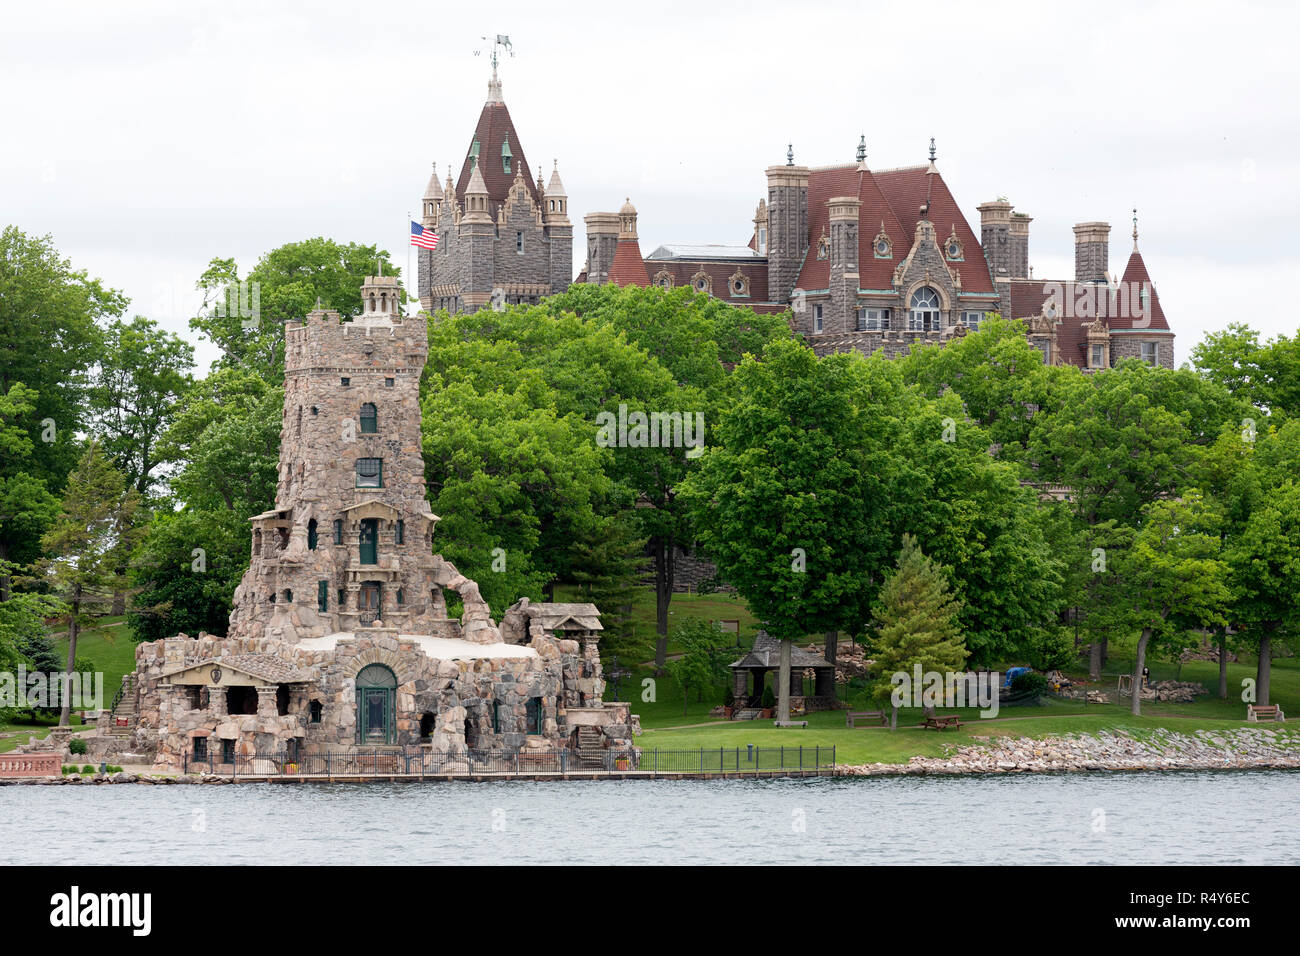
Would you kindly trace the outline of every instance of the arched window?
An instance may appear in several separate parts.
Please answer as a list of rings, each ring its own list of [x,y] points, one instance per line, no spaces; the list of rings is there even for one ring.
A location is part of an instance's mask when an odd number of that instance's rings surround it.
[[[936,291],[928,287],[922,287],[914,292],[910,300],[909,323],[909,331],[938,331],[941,327],[940,299]]]
[[[370,664],[360,670],[355,679],[357,710],[357,743],[388,744],[394,741],[396,676],[389,668],[379,664]]]
[[[316,550],[318,542],[318,528],[316,518],[309,519],[307,530],[307,545],[309,550]]]
[[[377,433],[377,408],[375,404],[371,403],[364,403],[360,409],[360,420],[361,432],[364,434],[370,434]]]

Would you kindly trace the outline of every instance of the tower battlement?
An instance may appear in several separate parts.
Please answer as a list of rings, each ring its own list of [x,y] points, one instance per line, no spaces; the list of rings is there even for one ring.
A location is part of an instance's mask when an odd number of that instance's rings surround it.
[[[401,313],[402,290],[394,277],[368,277],[362,290],[363,312],[352,320],[346,320],[335,310],[316,310],[308,314],[302,324],[286,324],[286,374],[290,376],[305,371],[356,371],[421,372],[427,353],[427,319],[422,315],[406,319]]]

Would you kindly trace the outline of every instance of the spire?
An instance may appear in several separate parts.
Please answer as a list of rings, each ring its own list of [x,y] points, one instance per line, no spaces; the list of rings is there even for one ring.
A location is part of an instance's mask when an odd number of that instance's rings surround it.
[[[1136,207],[1133,210],[1133,232],[1132,234],[1134,246],[1134,252],[1138,252],[1138,237],[1137,214]]]
[[[567,194],[562,183],[558,170],[558,160],[554,160],[554,166],[552,175],[545,191],[548,197],[567,198]],[[539,183],[541,178],[539,170]]]
[[[436,162],[434,162],[432,168],[432,173],[423,198],[427,201],[437,202],[442,200],[444,195],[442,187],[436,169]]]
[[[502,90],[502,85],[497,73],[496,63],[494,61],[493,66],[492,75],[488,84],[488,90],[487,103],[503,103]]]
[[[929,156],[929,162],[927,174],[933,174],[937,173],[937,168],[935,164],[936,154],[935,137],[930,137]]]
[[[863,134],[860,138],[856,153],[856,160],[860,166],[865,164],[866,158],[866,152],[865,135]]]

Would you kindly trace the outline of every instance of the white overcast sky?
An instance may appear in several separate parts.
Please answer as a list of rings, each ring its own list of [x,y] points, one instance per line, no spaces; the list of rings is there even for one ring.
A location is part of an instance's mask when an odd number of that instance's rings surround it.
[[[558,157],[576,226],[574,271],[583,261],[582,215],[635,202],[644,253],[665,241],[746,242],[767,165],[783,162],[788,141],[803,165],[849,162],[863,132],[874,169],[920,163],[934,135],[940,169],[977,233],[979,203],[1003,194],[1031,217],[1030,258],[1037,277],[1073,276],[1073,222],[1111,221],[1111,268],[1121,271],[1131,248],[1131,207],[1139,210],[1141,248],[1177,337],[1179,363],[1206,331],[1245,320],[1265,334],[1295,334],[1300,317],[1285,307],[1300,271],[1300,177],[1296,43],[1300,14],[1297,3],[924,3],[492,3],[488,9],[436,2],[25,3],[6,6],[0,31],[0,222],[54,237],[65,257],[132,297],[131,309],[188,336],[195,281],[212,256],[234,256],[245,272],[269,248],[313,236],[380,244],[405,266],[408,225],[436,159],[441,173],[464,158],[490,75],[482,35],[509,34],[517,54],[500,68],[505,96],[533,171]],[[216,351],[199,345],[204,369]]]

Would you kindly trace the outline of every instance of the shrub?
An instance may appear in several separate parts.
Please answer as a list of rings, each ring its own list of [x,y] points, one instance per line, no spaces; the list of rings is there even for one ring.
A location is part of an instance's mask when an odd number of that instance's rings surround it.
[[[89,764],[85,764],[82,768],[80,772],[83,775],[90,774],[94,774],[96,771],[94,767]]]
[[[1014,694],[1022,694],[1040,696],[1047,688],[1047,678],[1039,672],[1031,671],[1016,676],[1012,681],[1011,690]]]
[[[113,765],[107,765],[107,773],[118,773],[123,772],[123,768],[121,766]]]
[[[77,766],[63,765],[61,769],[62,770],[62,774],[66,775],[75,773],[79,772]]]
[[[776,698],[771,686],[766,686],[761,697],[761,708],[768,709],[775,707],[776,703]]]
[[[87,744],[83,739],[74,737],[69,741],[69,749],[71,754],[76,755],[83,755],[87,753]]]

